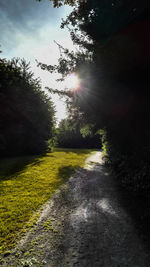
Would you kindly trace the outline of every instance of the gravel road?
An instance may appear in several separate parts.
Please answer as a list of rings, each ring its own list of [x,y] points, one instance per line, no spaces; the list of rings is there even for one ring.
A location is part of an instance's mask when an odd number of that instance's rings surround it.
[[[103,164],[101,152],[97,152],[86,160],[86,168],[80,169],[69,179],[68,183],[61,188],[44,207],[37,225],[27,234],[25,238],[20,241],[16,249],[11,252],[12,253],[3,259],[2,266],[37,266],[60,267],[146,267],[150,266],[148,258],[148,252],[145,251],[143,245],[138,237],[137,232],[130,217],[122,206],[119,200],[118,194],[113,177],[110,176],[108,170]]]

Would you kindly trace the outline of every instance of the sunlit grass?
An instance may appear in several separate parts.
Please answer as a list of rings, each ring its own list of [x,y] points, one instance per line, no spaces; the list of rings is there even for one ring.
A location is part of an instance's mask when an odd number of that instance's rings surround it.
[[[0,165],[0,245],[1,252],[2,250],[10,248],[14,245],[17,234],[25,231],[25,227],[31,227],[37,219],[38,215],[35,213],[51,196],[54,191],[62,184],[66,181],[78,166],[83,166],[86,158],[92,150],[69,150],[67,149],[63,150],[59,149],[53,153],[49,153],[43,156],[35,156],[15,158],[1,160]]]

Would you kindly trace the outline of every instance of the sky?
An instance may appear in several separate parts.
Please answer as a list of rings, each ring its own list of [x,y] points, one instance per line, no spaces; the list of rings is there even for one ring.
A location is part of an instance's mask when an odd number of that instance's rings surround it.
[[[40,62],[48,64],[56,64],[59,57],[59,51],[57,46],[54,42],[54,40],[62,45],[67,48],[73,49],[73,45],[68,32],[69,31],[60,29],[61,18],[65,18],[70,12],[71,8],[66,6],[64,7],[54,9],[51,2],[47,0],[42,0],[40,3],[35,0],[0,0],[0,23],[1,27],[0,38],[0,43],[2,52],[1,57],[9,59],[16,57],[24,58],[31,63],[31,67],[36,77],[40,77],[42,82],[42,87],[48,86],[54,88],[58,87],[55,81],[57,77],[49,73],[38,68],[35,59],[36,59]],[[56,115],[58,122],[66,116],[66,112],[64,103],[60,100],[58,96],[55,95],[51,97],[56,107]]]

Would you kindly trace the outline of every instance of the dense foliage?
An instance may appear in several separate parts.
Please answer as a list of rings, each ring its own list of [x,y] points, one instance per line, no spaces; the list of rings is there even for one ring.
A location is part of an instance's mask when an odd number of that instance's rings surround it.
[[[40,153],[44,152],[47,148],[47,141],[52,137],[54,125],[54,109],[53,104],[51,100],[41,89],[40,83],[38,79],[34,79],[33,74],[30,70],[29,64],[23,60],[15,59],[8,61],[4,59],[0,59],[0,155],[3,156],[9,155],[32,154]]]
[[[78,121],[76,123],[71,124],[69,120],[70,119],[63,119],[59,124],[59,126],[57,130],[57,137],[58,147],[75,148],[95,148],[100,149],[101,147],[100,135],[98,134],[93,135],[92,133],[86,134],[86,136],[84,136],[84,130]],[[85,128],[86,132],[88,131]]]
[[[131,1],[112,1],[100,0],[89,1],[53,1],[54,5],[58,7],[60,3],[73,5],[73,10],[66,20],[63,20],[61,27],[67,27],[70,32],[73,42],[79,46],[79,50],[75,53],[64,49],[60,46],[61,54],[58,66],[48,66],[38,63],[43,68],[51,72],[56,71],[61,74],[63,79],[70,72],[74,72],[78,74],[80,81],[80,88],[75,92],[67,91],[66,95],[72,99],[67,102],[72,110],[72,116],[84,116],[85,121],[95,125],[95,130],[103,128],[105,132],[105,143],[104,145],[107,156],[107,161],[115,172],[118,178],[123,184],[137,192],[150,189],[149,176],[150,178],[150,126],[149,122],[150,112],[149,100],[150,100],[149,82],[150,40],[149,36],[150,22],[150,4],[148,0],[142,2],[137,0]],[[65,92],[60,93],[65,95]]]

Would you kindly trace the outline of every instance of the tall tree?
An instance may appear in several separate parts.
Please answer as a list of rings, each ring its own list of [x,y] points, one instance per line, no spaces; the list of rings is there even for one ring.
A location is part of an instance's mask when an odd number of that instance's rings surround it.
[[[145,179],[143,183],[145,187],[147,179],[150,175],[149,161],[150,145],[150,127],[149,123],[150,109],[149,103],[150,99],[149,84],[150,39],[149,35],[150,25],[150,4],[148,0],[142,2],[138,0],[131,1],[121,0],[106,0],[82,1],[74,1],[74,9],[61,26],[69,29],[73,42],[79,46],[79,51],[76,53],[71,53],[61,47],[62,51],[58,66],[48,66],[38,63],[41,67],[51,71],[57,71],[62,74],[62,78],[70,72],[74,72],[78,74],[80,81],[80,90],[63,92],[60,94],[65,94],[72,99],[69,103],[71,104],[73,112],[82,114],[89,123],[94,123],[96,128],[103,128],[106,130],[105,139],[107,138],[107,150],[109,161],[114,165],[114,169],[119,169],[119,166],[124,166],[122,176],[128,176],[129,164],[131,175],[125,180],[136,184],[137,179],[134,178],[135,170],[138,166],[141,166],[140,170],[141,180]],[[56,3],[67,4],[63,0]],[[73,3],[69,0],[68,4]],[[59,91],[50,89],[54,92]]]
[[[47,141],[52,137],[54,124],[54,107],[52,102],[50,98],[41,89],[40,81],[37,79],[35,79],[33,74],[30,70],[30,65],[23,60],[17,59],[13,59],[9,61],[5,59],[0,59],[0,152],[1,156],[10,155],[22,154],[39,153],[44,152],[47,148]]]

